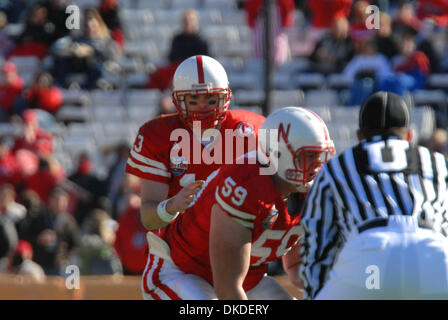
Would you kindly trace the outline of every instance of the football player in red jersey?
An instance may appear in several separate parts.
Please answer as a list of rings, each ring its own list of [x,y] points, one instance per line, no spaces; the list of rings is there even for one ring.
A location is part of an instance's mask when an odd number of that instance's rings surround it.
[[[274,112],[266,119],[259,132],[259,149],[244,156],[258,159],[252,164],[230,164],[215,170],[206,180],[193,205],[163,230],[159,236],[152,234],[149,259],[143,275],[143,295],[145,299],[293,299],[275,279],[266,275],[268,264],[282,257],[291,280],[295,284],[299,283],[298,278],[298,241],[301,231],[299,224],[300,212],[288,212],[286,201],[289,194],[298,192],[306,193],[323,164],[327,161],[330,154],[334,154],[334,146],[324,122],[314,112],[298,107],[287,107]]]
[[[173,77],[173,101],[178,111],[177,114],[163,115],[147,122],[140,128],[126,165],[126,172],[142,178],[141,196],[142,204],[140,212],[143,225],[149,230],[156,232],[176,218],[179,213],[184,211],[193,200],[195,195],[200,189],[206,177],[224,163],[244,154],[251,147],[256,149],[256,133],[265,118],[255,113],[239,110],[228,110],[231,96],[227,75],[221,64],[213,58],[199,55],[188,58],[179,65]],[[226,130],[232,130],[233,135],[225,135]],[[238,145],[242,141],[244,148],[238,150]],[[185,134],[172,135],[180,131]],[[185,150],[185,145],[191,150]]]

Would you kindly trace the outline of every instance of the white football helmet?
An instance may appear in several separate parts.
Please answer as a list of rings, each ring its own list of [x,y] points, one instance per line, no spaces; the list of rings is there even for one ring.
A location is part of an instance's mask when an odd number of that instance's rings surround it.
[[[191,127],[194,121],[201,121],[201,128],[211,128],[216,126],[223,121],[230,103],[231,93],[229,86],[228,78],[225,70],[221,64],[213,58],[202,55],[197,55],[184,60],[177,68],[173,78],[173,88],[172,99],[183,121]],[[218,94],[218,107],[213,110],[197,111],[188,111],[185,104],[185,96],[190,95],[199,95],[202,94]]]
[[[277,175],[286,182],[295,185],[298,192],[306,192],[310,188],[315,177],[323,164],[327,162],[330,154],[334,155],[335,151],[333,142],[330,138],[328,130],[324,122],[318,115],[307,109],[299,107],[287,107],[278,110],[268,116],[259,131],[259,141],[258,156],[261,163],[269,163],[275,167]]]

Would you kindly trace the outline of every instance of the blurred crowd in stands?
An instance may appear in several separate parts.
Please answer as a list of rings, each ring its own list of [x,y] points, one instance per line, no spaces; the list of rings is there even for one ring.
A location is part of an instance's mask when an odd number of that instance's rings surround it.
[[[88,153],[82,153],[78,158],[75,172],[69,172],[54,158],[54,135],[40,126],[38,118],[39,109],[54,115],[64,103],[63,90],[72,88],[71,74],[86,75],[77,88],[88,91],[101,88],[104,69],[109,62],[116,62],[123,58],[127,39],[120,13],[120,2],[116,0],[102,0],[82,11],[80,31],[66,28],[67,6],[77,1],[59,0],[0,0],[0,123],[20,123],[24,128],[18,136],[0,136],[0,273],[30,274],[41,280],[47,275],[64,275],[65,267],[71,264],[79,265],[82,275],[99,274],[142,274],[146,261],[146,235],[139,218],[140,198],[140,180],[124,173],[130,145],[120,144],[111,150],[112,162],[104,179],[93,174],[93,162]],[[299,26],[306,29],[301,51],[309,63],[309,71],[327,75],[339,72],[352,82],[347,105],[359,105],[364,98],[375,90],[387,89],[402,94],[426,87],[428,76],[433,73],[448,73],[448,0],[389,1],[385,0],[277,0],[273,26],[275,63],[278,68],[297,56],[295,45],[287,33],[295,26],[295,13],[299,10],[306,21]],[[183,59],[196,54],[214,55],[201,31],[199,11],[192,8],[183,12],[180,31],[171,38],[169,53],[148,77],[144,87],[150,89],[169,90],[175,69]],[[252,29],[252,58],[263,58],[264,20],[261,0],[235,0],[236,10],[245,11],[248,26]],[[19,56],[33,56],[40,59],[41,66],[28,86],[20,76],[12,58]],[[381,9],[379,30],[366,28],[366,7],[372,3]],[[447,136],[445,128],[439,127],[427,145],[446,154]],[[164,95],[160,101],[159,114],[176,112],[168,95]],[[9,24],[20,24],[25,26],[17,36],[7,32]],[[444,41],[435,44],[431,38],[435,33],[444,35]]]

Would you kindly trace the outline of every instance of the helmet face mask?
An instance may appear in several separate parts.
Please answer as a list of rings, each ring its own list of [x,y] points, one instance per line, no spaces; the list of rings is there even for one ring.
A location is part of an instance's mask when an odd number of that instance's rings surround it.
[[[207,129],[215,127],[225,119],[226,113],[230,105],[231,93],[229,88],[226,89],[214,89],[210,91],[199,90],[183,91],[177,91],[172,94],[173,103],[178,111],[182,120],[187,126],[192,127],[194,121],[201,121],[201,128]],[[216,95],[218,103],[216,107],[212,108],[205,108],[201,110],[191,110],[186,103],[186,98],[189,97],[199,96],[201,95]]]
[[[293,154],[294,169],[290,168],[286,170],[284,175],[287,181],[296,185],[303,186],[306,190],[311,186],[312,182],[316,176],[323,165],[328,161],[329,155],[332,151],[328,148],[317,146],[306,146],[301,148],[300,148],[295,152]],[[302,190],[304,188],[299,188]]]
[[[192,127],[194,121],[200,121],[202,129],[213,128],[225,119],[227,109],[229,108],[231,97],[231,91],[229,87],[227,75],[224,69],[220,63],[214,59],[207,56],[193,56],[183,61],[178,67],[173,78],[173,89],[172,98],[182,120],[188,127]],[[218,95],[218,105],[213,109],[205,108],[202,110],[192,110],[188,108],[185,101],[187,96],[191,96],[212,95],[213,94]]]

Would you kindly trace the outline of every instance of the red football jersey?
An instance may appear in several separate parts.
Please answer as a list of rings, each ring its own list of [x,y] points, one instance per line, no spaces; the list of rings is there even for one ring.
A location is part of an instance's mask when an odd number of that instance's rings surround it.
[[[171,256],[175,264],[186,273],[197,274],[213,285],[209,253],[209,237],[211,208],[216,202],[233,219],[252,231],[252,243],[250,267],[243,286],[246,291],[254,287],[267,271],[268,263],[275,261],[289,251],[291,247],[297,243],[299,236],[299,229],[300,214],[289,215],[285,201],[275,187],[271,175],[259,175],[260,164],[245,164],[224,166],[211,174],[208,178],[195,204],[164,229],[162,236],[169,245],[171,250]]]
[[[180,191],[183,187],[196,180],[205,180],[209,174],[224,164],[234,162],[236,158],[243,155],[249,151],[256,149],[256,137],[259,129],[266,118],[256,113],[240,110],[230,110],[226,112],[226,117],[217,130],[221,133],[214,140],[206,145],[194,136],[192,130],[185,127],[178,114],[163,115],[147,122],[140,128],[126,165],[126,172],[144,179],[156,181],[169,184],[169,192],[168,197],[172,197]]]

